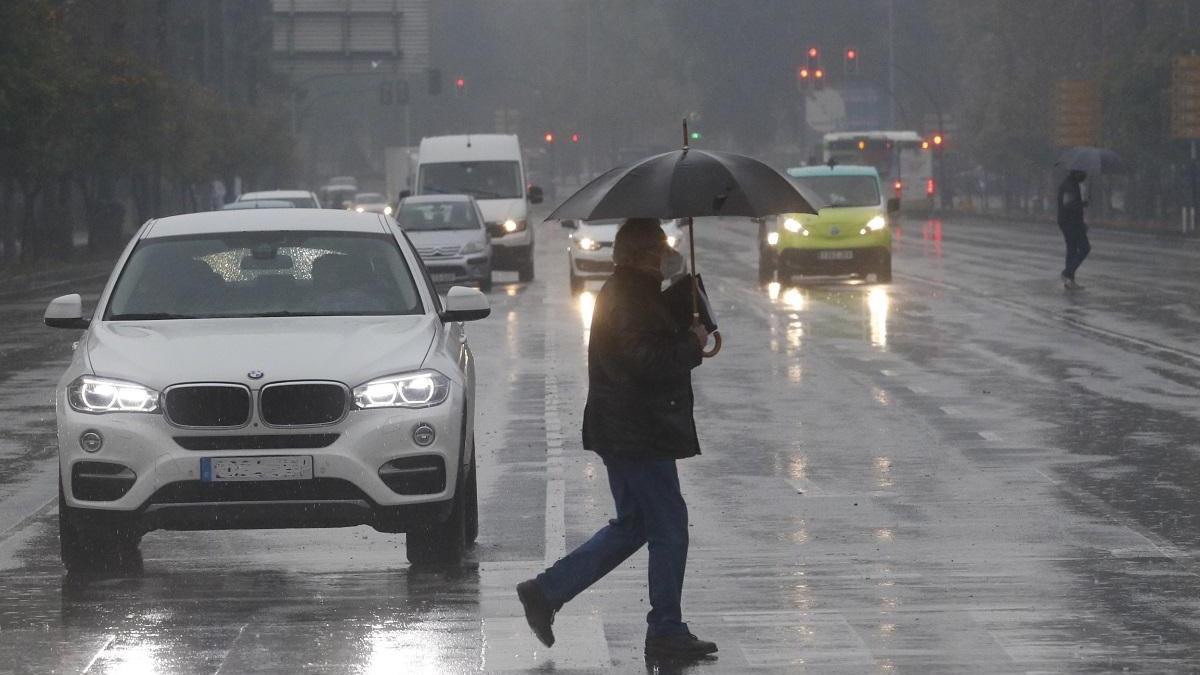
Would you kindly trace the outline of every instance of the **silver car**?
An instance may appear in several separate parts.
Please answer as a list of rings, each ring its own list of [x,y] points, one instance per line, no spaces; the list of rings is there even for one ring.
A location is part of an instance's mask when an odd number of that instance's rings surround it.
[[[476,199],[468,195],[422,195],[404,198],[399,204],[396,219],[418,251],[435,284],[465,283],[477,283],[482,291],[489,292],[492,287],[492,244]]]

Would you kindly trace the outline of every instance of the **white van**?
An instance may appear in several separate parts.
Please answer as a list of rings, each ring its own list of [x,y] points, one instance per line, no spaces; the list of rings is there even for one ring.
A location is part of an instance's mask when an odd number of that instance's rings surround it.
[[[535,186],[527,187],[518,138],[514,135],[474,134],[422,138],[419,148],[415,194],[467,194],[476,198],[493,244],[493,269],[518,271],[520,281],[531,281],[534,277],[534,238],[529,215],[529,205],[542,203],[542,190]]]

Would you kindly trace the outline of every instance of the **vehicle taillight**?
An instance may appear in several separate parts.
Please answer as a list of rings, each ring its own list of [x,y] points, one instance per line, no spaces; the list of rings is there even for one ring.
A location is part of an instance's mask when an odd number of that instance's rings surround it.
[[[935,192],[936,188],[936,184],[934,179],[930,178],[926,180],[926,190],[927,196],[933,196]]]
[[[893,187],[895,193],[897,197],[901,196],[903,186],[902,181],[898,180],[894,182]]]

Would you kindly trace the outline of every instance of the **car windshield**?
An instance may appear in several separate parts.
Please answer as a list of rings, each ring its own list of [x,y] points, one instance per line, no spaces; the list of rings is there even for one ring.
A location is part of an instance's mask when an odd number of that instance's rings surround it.
[[[512,161],[472,161],[465,162],[429,163],[421,165],[419,193],[424,194],[443,194],[460,193],[467,194],[483,199],[509,199],[522,198],[524,194],[521,180],[519,163]]]
[[[804,176],[792,178],[800,185],[816,193],[828,206],[841,207],[877,206],[881,203],[878,182],[874,176],[864,175],[833,175],[829,176]]]
[[[386,234],[318,232],[245,232],[150,239],[139,244],[122,271],[105,315],[105,320],[137,320],[291,316],[380,315],[416,314],[424,312],[414,277],[394,238]]]
[[[454,201],[411,203],[402,203],[396,219],[403,229],[411,231],[451,230],[477,230],[482,228],[470,203],[464,200]]]
[[[382,194],[377,193],[360,193],[355,196],[354,201],[358,203],[379,203],[387,201]]]

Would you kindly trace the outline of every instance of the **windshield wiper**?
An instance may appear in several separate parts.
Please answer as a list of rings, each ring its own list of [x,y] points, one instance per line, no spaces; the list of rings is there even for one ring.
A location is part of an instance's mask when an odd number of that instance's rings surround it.
[[[129,313],[112,315],[109,320],[118,321],[160,320],[181,319],[195,319],[195,316],[160,312],[151,312],[147,313]]]

